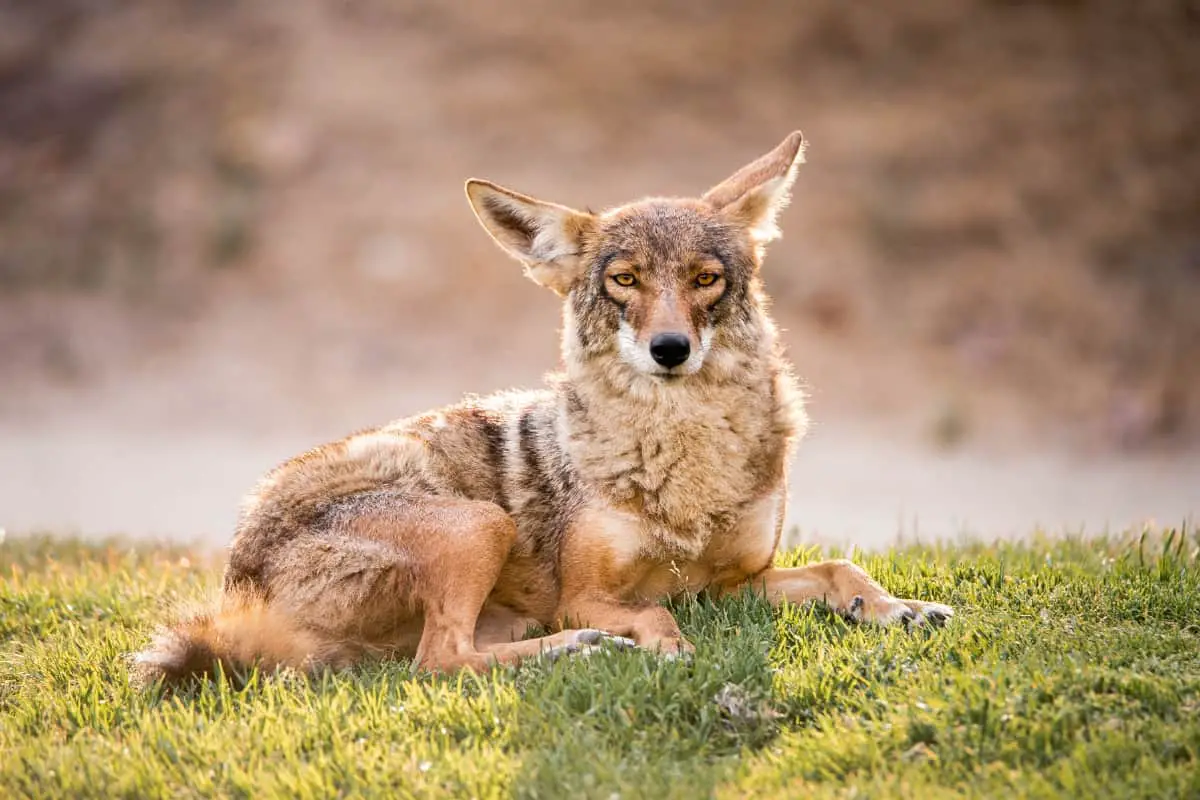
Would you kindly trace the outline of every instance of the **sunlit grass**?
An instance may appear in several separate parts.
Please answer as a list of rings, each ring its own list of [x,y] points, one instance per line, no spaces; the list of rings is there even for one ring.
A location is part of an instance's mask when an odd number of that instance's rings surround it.
[[[1023,544],[910,547],[860,558],[896,594],[949,601],[960,613],[945,629],[908,632],[854,626],[820,608],[771,609],[751,596],[681,601],[673,609],[698,651],[692,664],[663,662],[646,653],[621,653],[448,678],[413,675],[404,663],[374,664],[312,680],[291,676],[254,676],[243,689],[220,681],[171,699],[131,689],[125,660],[172,605],[203,597],[218,582],[219,562],[181,549],[11,538],[0,546],[0,796],[478,796],[581,797],[818,796],[933,797],[964,794],[1102,797],[1200,796],[1200,536],[1189,530],[1094,540],[1039,540]],[[800,563],[829,555],[811,547],[784,554],[781,563]]]

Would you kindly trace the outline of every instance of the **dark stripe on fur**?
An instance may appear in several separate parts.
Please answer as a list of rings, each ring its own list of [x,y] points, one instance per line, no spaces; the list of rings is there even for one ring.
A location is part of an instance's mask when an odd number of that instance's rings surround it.
[[[508,513],[512,511],[502,477],[506,473],[505,444],[505,434],[502,421],[482,409],[473,409],[473,413],[479,424],[484,438],[486,465],[495,479],[495,502]]]
[[[551,566],[557,579],[560,570],[559,553],[567,524],[578,503],[578,492],[570,465],[558,450],[556,440],[538,435],[546,430],[537,426],[536,414],[545,412],[546,408],[532,407],[522,411],[518,424],[520,453],[524,464],[525,487],[534,497],[521,510],[520,515],[529,519],[529,529],[535,531],[534,549],[539,559]]]

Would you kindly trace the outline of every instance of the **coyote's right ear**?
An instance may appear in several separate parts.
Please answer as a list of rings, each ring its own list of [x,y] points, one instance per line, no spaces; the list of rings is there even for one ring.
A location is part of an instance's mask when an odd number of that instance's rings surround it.
[[[468,199],[479,221],[501,248],[524,264],[526,274],[535,282],[565,296],[582,273],[580,254],[584,237],[594,224],[594,216],[567,207],[534,199],[483,180],[471,179],[466,184]]]

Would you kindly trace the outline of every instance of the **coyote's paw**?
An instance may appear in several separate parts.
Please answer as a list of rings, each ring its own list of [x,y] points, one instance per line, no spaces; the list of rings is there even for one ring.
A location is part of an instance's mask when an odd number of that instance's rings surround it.
[[[941,626],[954,616],[954,609],[947,605],[939,603],[914,600],[902,600],[914,614],[916,624],[930,624],[934,626]]]
[[[896,598],[889,595],[885,595],[867,603],[862,596],[855,596],[847,608],[841,610],[842,615],[851,621],[868,623],[883,626],[902,624],[909,628],[918,627],[928,624],[936,626],[944,625],[947,620],[954,615],[954,609],[944,604]]]
[[[541,655],[549,661],[555,661],[564,656],[572,655],[589,656],[597,652],[608,650],[622,651],[634,648],[636,643],[630,639],[613,635],[599,629],[581,629],[561,632],[556,638],[561,638],[561,642],[543,650]]]

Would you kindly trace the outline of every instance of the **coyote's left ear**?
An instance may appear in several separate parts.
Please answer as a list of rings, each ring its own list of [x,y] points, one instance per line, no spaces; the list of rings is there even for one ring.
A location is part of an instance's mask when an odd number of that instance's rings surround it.
[[[532,198],[483,180],[471,179],[466,184],[468,199],[479,221],[501,248],[524,264],[526,276],[564,297],[582,273],[580,254],[584,237],[594,224],[594,217],[590,214]]]
[[[780,232],[776,224],[777,215],[789,202],[791,189],[799,164],[803,163],[805,142],[801,132],[795,131],[773,150],[739,170],[726,180],[709,190],[703,197],[705,201],[747,229],[755,242],[761,244],[780,237]]]

